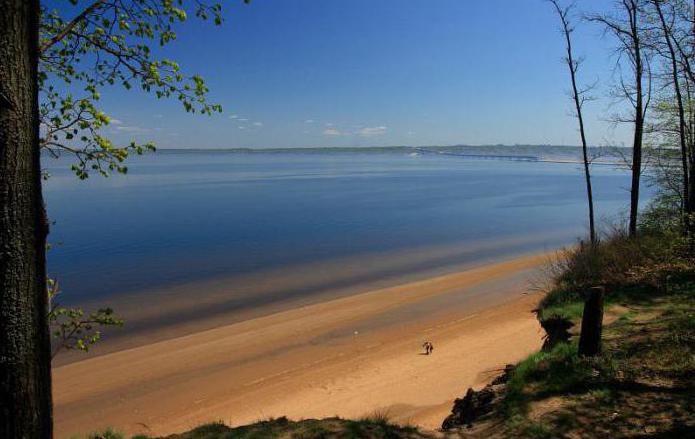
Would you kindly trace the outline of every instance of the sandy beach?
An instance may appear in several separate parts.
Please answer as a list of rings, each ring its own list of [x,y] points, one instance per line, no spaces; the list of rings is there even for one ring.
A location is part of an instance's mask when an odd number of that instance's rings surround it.
[[[57,366],[53,369],[55,426],[58,438],[109,426],[128,434],[141,433],[160,435],[183,431],[205,422],[222,421],[235,426],[270,417],[287,416],[295,419],[331,416],[358,417],[377,412],[387,413],[394,420],[413,423],[431,429],[437,428],[450,410],[453,399],[462,395],[469,386],[481,385],[508,363],[517,361],[540,347],[542,332],[532,312],[540,296],[529,292],[529,280],[548,257],[541,253],[501,262],[304,306]],[[434,343],[434,354],[422,355],[421,345],[426,339]]]

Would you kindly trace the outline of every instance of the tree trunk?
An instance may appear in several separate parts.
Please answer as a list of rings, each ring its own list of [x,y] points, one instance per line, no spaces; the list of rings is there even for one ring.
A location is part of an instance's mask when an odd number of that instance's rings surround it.
[[[629,225],[629,235],[634,238],[637,234],[637,220],[639,204],[639,195],[642,159],[643,120],[641,114],[641,109],[636,112],[635,131],[633,145],[632,172],[630,196],[631,194]]]
[[[690,246],[691,251],[695,251],[695,160],[690,160],[689,171],[689,189],[688,193],[689,199],[688,204],[690,208],[688,212],[687,211],[689,221],[687,222],[688,226],[688,235]]]
[[[565,32],[567,48],[567,61],[571,74],[572,92],[579,125],[582,148],[583,160],[588,206],[589,217],[590,239],[591,244],[595,245],[597,241],[594,212],[594,208],[588,151],[588,147],[584,123],[582,108],[582,102],[576,79],[576,71],[578,64],[574,61],[570,33],[570,28],[563,21]]]
[[[45,244],[47,229],[41,192],[37,75],[38,55],[39,0],[0,0],[0,343],[0,437],[7,439],[52,438],[50,343],[47,321],[47,302],[45,262]]]
[[[585,304],[583,313],[578,352],[580,356],[593,356],[598,355],[601,351],[601,340],[603,313],[603,306],[605,290],[603,287],[593,287],[590,290],[588,299]]]
[[[641,36],[638,24],[639,14],[637,5],[633,4],[631,9],[627,10],[630,20],[630,36],[632,44],[631,50],[634,61],[635,87],[635,97],[634,108],[635,110],[632,166],[631,195],[629,226],[629,235],[634,238],[637,234],[637,226],[642,159],[642,149],[645,117],[643,80],[644,74],[644,63],[642,57]]]
[[[583,95],[577,84],[577,72],[581,62],[574,59],[574,56],[571,36],[573,28],[570,22],[569,16],[572,6],[563,9],[556,0],[550,0],[553,5],[562,23],[562,31],[565,38],[566,48],[566,56],[565,61],[569,69],[572,88],[572,98],[575,105],[576,116],[578,120],[580,134],[582,146],[583,159],[588,205],[590,236],[590,241],[592,246],[596,244],[597,240],[595,224],[594,209],[587,140],[586,136],[582,109],[584,100]]]

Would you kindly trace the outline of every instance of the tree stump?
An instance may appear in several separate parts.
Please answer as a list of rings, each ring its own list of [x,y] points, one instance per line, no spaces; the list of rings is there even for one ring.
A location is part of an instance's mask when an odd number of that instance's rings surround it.
[[[593,356],[598,355],[601,351],[601,341],[602,325],[604,304],[605,288],[601,286],[593,287],[589,290],[588,298],[585,304],[583,312],[578,352],[580,356]]]

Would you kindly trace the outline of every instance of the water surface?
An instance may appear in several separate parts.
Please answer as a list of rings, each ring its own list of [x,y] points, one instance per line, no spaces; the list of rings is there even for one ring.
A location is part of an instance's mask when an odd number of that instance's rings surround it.
[[[97,177],[79,182],[70,172],[67,160],[43,160],[52,176],[46,183],[45,196],[51,221],[49,271],[63,285],[63,303],[112,302],[118,298],[181,285],[224,278],[231,298],[237,280],[247,302],[254,297],[253,287],[265,274],[291,270],[304,272],[291,288],[276,287],[263,301],[279,300],[286,294],[300,295],[367,280],[375,281],[443,266],[451,266],[554,248],[574,241],[587,230],[583,173],[577,164],[480,160],[437,154],[415,154],[402,151],[356,151],[328,152],[164,152],[132,159],[128,176]],[[627,208],[629,177],[626,171],[610,166],[598,166],[593,169],[597,213],[601,218],[613,220]],[[350,275],[340,274],[343,264]]]

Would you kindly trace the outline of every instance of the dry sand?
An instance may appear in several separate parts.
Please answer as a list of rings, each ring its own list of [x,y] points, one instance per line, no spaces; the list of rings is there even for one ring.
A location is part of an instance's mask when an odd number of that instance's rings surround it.
[[[483,384],[507,363],[518,361],[541,346],[542,332],[532,312],[539,295],[527,294],[529,278],[547,258],[543,255],[535,255],[292,309],[184,336],[111,353],[53,368],[56,435],[60,438],[109,426],[127,433],[166,434],[186,430],[202,423],[220,420],[235,426],[270,417],[287,416],[295,419],[334,416],[353,418],[378,412],[387,413],[392,419],[435,429],[449,412],[454,398],[465,393],[467,387]],[[432,340],[435,350],[431,356],[420,355],[423,341]]]

